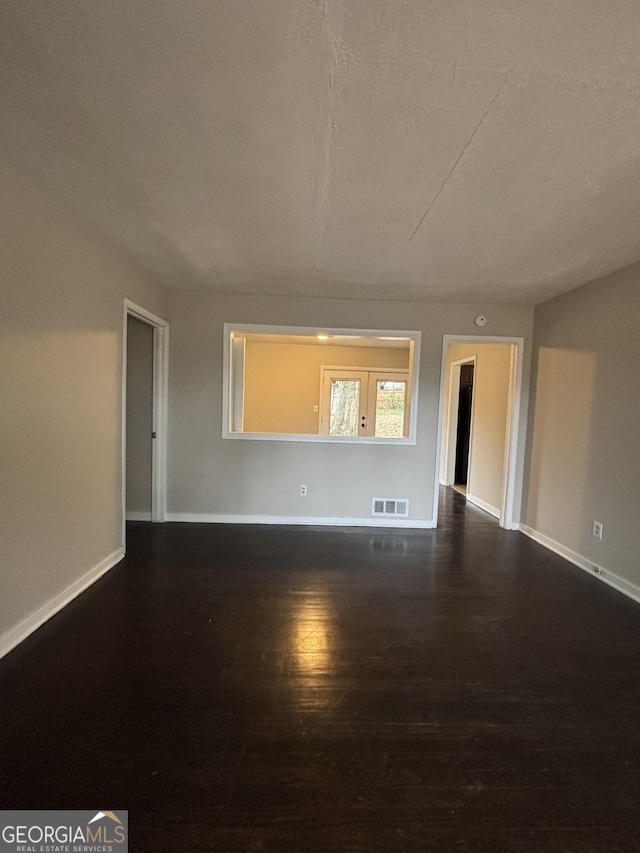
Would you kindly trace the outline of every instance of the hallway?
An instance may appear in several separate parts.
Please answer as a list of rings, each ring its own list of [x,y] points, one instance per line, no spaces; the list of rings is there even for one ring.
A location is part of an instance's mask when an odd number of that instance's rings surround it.
[[[640,849],[640,606],[523,536],[500,529],[496,521],[448,488],[441,495],[440,526],[436,531],[130,523],[127,558],[0,662],[0,807],[41,809],[118,807],[129,810],[131,851],[275,851],[599,851]]]

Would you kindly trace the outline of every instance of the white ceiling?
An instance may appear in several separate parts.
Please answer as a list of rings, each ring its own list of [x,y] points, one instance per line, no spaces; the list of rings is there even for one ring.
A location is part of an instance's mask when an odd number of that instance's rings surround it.
[[[211,0],[1,0],[0,13],[1,135],[5,158],[121,246],[166,285],[182,288],[356,298],[465,300],[533,304],[640,259],[640,2],[631,0]]]

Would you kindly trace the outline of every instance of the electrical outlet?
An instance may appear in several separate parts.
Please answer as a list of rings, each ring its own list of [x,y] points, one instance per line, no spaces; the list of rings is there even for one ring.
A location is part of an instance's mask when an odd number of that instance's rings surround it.
[[[593,521],[592,526],[592,535],[598,539],[602,540],[603,536],[603,523],[598,521]]]
[[[300,487],[300,496],[306,496],[307,494],[307,485],[305,484],[301,484]]]

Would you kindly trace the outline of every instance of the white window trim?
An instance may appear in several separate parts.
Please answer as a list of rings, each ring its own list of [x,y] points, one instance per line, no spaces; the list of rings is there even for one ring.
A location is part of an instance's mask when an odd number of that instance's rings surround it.
[[[419,372],[420,364],[421,332],[417,331],[377,329],[354,329],[330,327],[307,327],[236,323],[223,323],[222,438],[233,440],[297,442],[333,444],[342,443],[361,445],[393,445],[398,446],[415,445],[417,440],[417,419],[419,392]],[[350,437],[309,434],[267,433],[256,433],[232,432],[229,427],[230,423],[230,335],[233,330],[261,334],[319,335],[349,335],[365,337],[397,337],[408,338],[413,341],[413,364],[409,372],[410,394],[409,435],[402,438],[391,438],[356,436]]]

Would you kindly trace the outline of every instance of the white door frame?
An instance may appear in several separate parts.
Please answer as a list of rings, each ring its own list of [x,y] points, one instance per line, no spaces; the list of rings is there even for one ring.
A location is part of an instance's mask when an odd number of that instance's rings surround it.
[[[122,428],[121,441],[122,485],[122,534],[124,543],[126,532],[126,423],[127,407],[126,403],[127,387],[127,319],[131,316],[152,327],[153,331],[153,428],[156,437],[152,442],[152,504],[151,521],[156,522],[164,522],[166,518],[167,416],[168,388],[168,361],[169,327],[167,322],[125,298],[123,310],[122,361]]]
[[[449,389],[449,394],[446,423],[447,427],[444,445],[445,458],[444,463],[444,480],[443,485],[448,486],[453,484],[455,479],[455,464],[457,452],[457,426],[461,373],[461,366],[465,364],[474,364],[474,379],[475,377],[476,355],[451,362]],[[470,433],[468,461],[468,470],[470,475],[471,465],[471,455],[473,428],[473,419],[475,395],[472,395]]]
[[[490,344],[511,344],[512,349],[505,448],[505,475],[499,524],[504,529],[519,530],[519,519],[515,519],[516,487],[516,469],[519,461],[518,450],[518,439],[522,391],[522,382],[524,351],[524,338],[506,336],[444,335],[443,340],[439,400],[436,452],[434,478],[433,517],[437,524],[439,497],[441,450],[445,400],[444,401],[447,354],[449,343]]]

